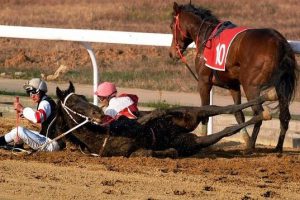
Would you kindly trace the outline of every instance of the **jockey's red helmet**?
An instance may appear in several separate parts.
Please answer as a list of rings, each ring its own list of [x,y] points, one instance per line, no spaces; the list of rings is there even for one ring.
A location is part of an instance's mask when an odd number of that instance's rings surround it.
[[[94,93],[98,96],[104,97],[108,97],[113,95],[116,94],[117,90],[115,84],[110,82],[104,82],[100,84],[99,85],[96,92]]]

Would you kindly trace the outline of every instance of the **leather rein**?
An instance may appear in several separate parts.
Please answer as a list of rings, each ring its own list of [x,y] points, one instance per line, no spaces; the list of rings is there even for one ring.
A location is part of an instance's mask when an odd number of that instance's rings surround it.
[[[178,13],[175,17],[174,30],[174,38],[176,51],[179,56],[181,60],[185,65],[191,73],[197,82],[199,80],[195,73],[193,71],[188,64],[186,58],[181,52],[182,48],[180,48],[180,46],[178,42],[178,39],[177,30],[181,33],[182,37],[193,39],[190,36],[189,38],[180,27],[179,16],[179,14]],[[197,50],[196,56],[200,50],[201,52],[202,50],[206,45],[207,41],[211,38],[207,38],[208,32],[210,28],[211,28],[213,24],[209,24],[205,31],[204,37],[203,37],[204,39],[199,48],[198,44],[200,32],[203,26],[206,21],[206,19],[203,19],[201,24],[199,27],[197,34],[195,43],[196,45],[196,52]],[[205,39],[206,38],[208,39]]]

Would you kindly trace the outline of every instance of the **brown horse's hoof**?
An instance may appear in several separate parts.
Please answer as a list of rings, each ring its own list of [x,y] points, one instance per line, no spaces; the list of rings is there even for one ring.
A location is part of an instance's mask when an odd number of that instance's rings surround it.
[[[263,120],[271,120],[272,118],[272,117],[268,109],[267,109],[262,112],[262,116]]]
[[[274,87],[272,88],[268,91],[267,91],[265,95],[264,93],[264,97],[265,97],[267,101],[274,101],[278,100],[278,96],[277,95],[276,90]]]

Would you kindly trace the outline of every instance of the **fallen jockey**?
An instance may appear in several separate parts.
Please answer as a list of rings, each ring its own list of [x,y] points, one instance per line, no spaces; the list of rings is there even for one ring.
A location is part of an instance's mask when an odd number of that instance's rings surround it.
[[[18,101],[14,101],[14,108],[19,116],[35,124],[40,124],[41,129],[39,132],[37,131],[30,130],[22,126],[18,126],[11,130],[11,131],[0,137],[0,146],[10,149],[14,147],[15,145],[19,146],[21,144],[25,143],[33,149],[39,149],[41,145],[51,140],[47,135],[47,130],[49,135],[51,131],[54,131],[54,129],[48,129],[49,126],[56,114],[56,103],[46,94],[48,90],[46,82],[38,78],[33,78],[25,84],[23,87],[30,99],[37,105],[37,109],[35,110],[29,107],[25,107]],[[58,141],[54,141],[48,144],[42,151],[56,151],[65,148],[65,143],[60,140]],[[21,147],[15,149],[22,151]],[[14,144],[13,147],[7,145],[10,144]]]

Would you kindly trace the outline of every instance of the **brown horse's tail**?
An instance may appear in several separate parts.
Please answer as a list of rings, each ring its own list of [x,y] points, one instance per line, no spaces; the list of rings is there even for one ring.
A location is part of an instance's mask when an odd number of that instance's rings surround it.
[[[263,85],[263,89],[270,88],[268,87],[275,86],[277,94],[279,98],[283,98],[288,101],[289,104],[293,99],[295,95],[295,90],[297,86],[297,81],[299,73],[299,68],[298,70],[294,52],[288,42],[284,42],[282,48],[283,51],[281,56],[280,63],[276,70],[272,73],[271,79],[267,84]]]

